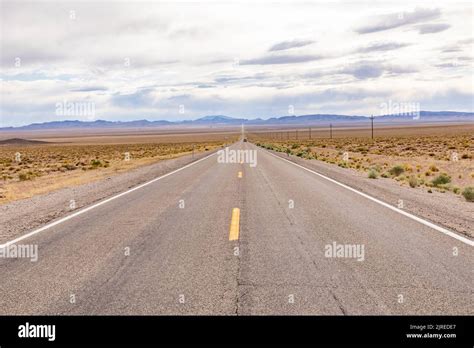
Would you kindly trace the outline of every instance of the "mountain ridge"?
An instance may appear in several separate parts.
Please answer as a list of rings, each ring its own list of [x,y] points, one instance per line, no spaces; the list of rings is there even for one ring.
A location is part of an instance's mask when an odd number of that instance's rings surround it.
[[[359,122],[368,120],[370,116],[327,114],[309,114],[307,115],[290,115],[277,117],[273,117],[266,119],[259,118],[255,119],[237,118],[223,115],[209,115],[193,120],[175,121],[142,119],[129,121],[116,121],[98,120],[90,121],[70,120],[54,121],[39,123],[33,123],[28,125],[16,127],[6,127],[0,128],[1,131],[14,130],[64,129],[69,128],[118,128],[151,127],[181,125],[238,125],[242,124],[249,125],[276,125],[280,124],[291,125],[289,124],[299,125],[303,124],[310,125],[321,123]],[[474,113],[470,112],[440,111],[420,111],[418,120],[410,115],[388,115],[374,116],[380,122],[395,122],[418,121],[420,120],[438,122],[461,121],[474,121]]]

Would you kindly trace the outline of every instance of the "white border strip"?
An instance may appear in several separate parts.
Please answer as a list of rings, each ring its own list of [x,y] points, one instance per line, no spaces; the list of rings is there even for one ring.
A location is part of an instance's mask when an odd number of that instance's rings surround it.
[[[271,155],[292,164],[327,180],[340,186],[364,197],[394,211],[420,223],[438,231],[442,233],[458,240],[470,246],[474,246],[474,241],[459,235],[451,231],[411,214],[398,208],[373,197],[357,190],[349,186],[339,182],[324,175],[291,161],[276,155],[269,151],[265,151]]]
[[[217,151],[211,154],[194,162],[188,164],[184,166],[173,171],[156,178],[132,188],[124,192],[118,194],[85,208],[65,217],[46,225],[42,227],[17,238],[0,245],[0,249],[4,248],[44,231],[48,229],[89,211],[100,206],[125,195],[149,185],[155,182],[178,172],[207,159],[217,154]]]

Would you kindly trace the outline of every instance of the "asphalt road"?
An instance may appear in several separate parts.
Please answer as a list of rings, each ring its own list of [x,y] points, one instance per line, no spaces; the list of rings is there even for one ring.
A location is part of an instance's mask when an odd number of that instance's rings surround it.
[[[218,163],[216,154],[191,166],[56,225],[18,243],[38,245],[38,260],[0,258],[0,314],[221,314],[225,315],[280,314],[352,315],[357,314],[474,314],[473,247],[400,214],[274,156],[248,143],[239,142],[230,148],[258,150],[257,165]],[[325,250],[332,244],[364,247],[363,257],[328,257]],[[229,238],[234,207],[239,209],[238,238]]]

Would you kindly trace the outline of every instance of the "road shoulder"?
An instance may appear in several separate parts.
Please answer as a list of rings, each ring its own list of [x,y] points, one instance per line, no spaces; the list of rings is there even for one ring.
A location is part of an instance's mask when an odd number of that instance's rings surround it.
[[[401,186],[392,180],[386,178],[370,179],[355,170],[342,168],[316,160],[309,160],[271,150],[265,150],[277,156],[315,171],[351,187],[381,200],[396,207],[402,207],[403,210],[451,230],[459,234],[470,238],[474,238],[474,232],[470,229],[474,224],[474,204],[464,201],[461,197],[445,193],[436,192],[428,193],[418,188],[409,188]]]
[[[160,161],[156,163],[134,169],[124,173],[112,175],[98,181],[58,190],[29,198],[0,205],[0,244],[16,238],[32,230],[106,198],[114,195],[170,172],[207,156],[218,150],[187,155],[172,159]]]

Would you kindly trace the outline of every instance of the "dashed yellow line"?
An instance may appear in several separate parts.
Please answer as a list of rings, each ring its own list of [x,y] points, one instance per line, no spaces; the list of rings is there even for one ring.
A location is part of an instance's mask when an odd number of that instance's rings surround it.
[[[239,239],[239,231],[240,213],[240,209],[238,208],[233,208],[229,235],[229,241],[234,241]]]
[[[243,175],[241,171],[239,171],[238,174],[238,178],[242,178]]]

